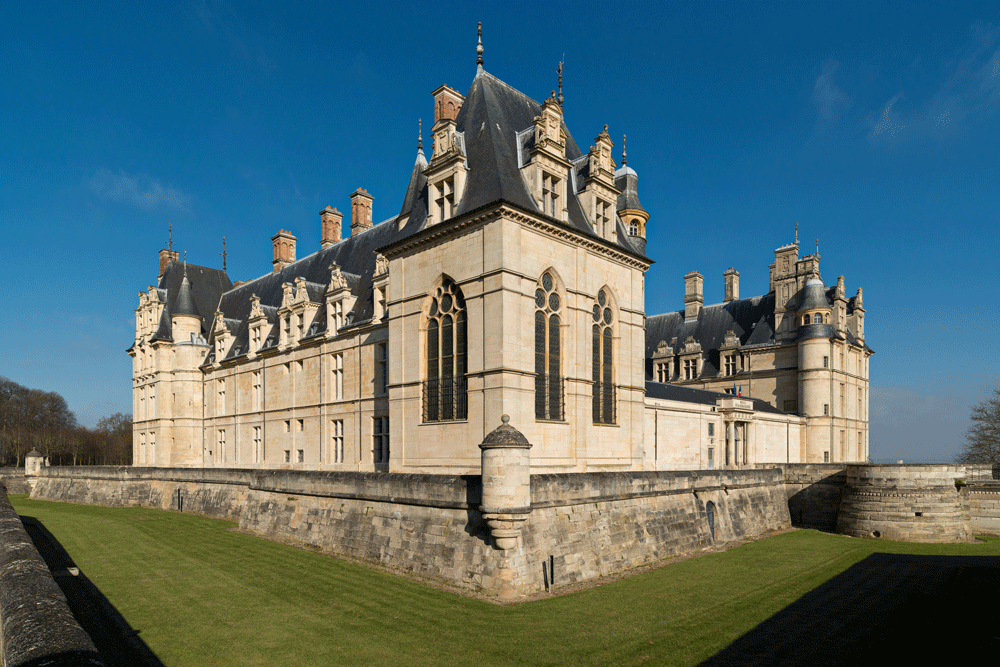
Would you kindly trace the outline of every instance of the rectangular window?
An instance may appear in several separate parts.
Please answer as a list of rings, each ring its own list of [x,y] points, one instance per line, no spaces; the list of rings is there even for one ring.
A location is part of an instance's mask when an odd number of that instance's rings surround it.
[[[842,417],[846,416],[845,389],[845,384],[840,382],[840,414]]]
[[[304,362],[300,360],[300,361],[295,362],[295,370],[296,372],[300,372],[302,371],[304,366]]]
[[[343,317],[343,305],[342,301],[338,301],[332,304],[332,330],[335,334],[344,324]]]
[[[297,431],[302,432],[304,429],[304,420],[302,419],[298,419],[297,422]]]
[[[140,418],[145,418],[145,400],[146,388],[144,387],[140,389],[140,411],[139,409]]]
[[[258,426],[253,427],[253,431],[254,462],[259,464],[262,460],[263,447],[262,438],[262,429],[259,425]]]
[[[846,457],[846,449],[847,445],[846,440],[846,431],[841,429],[839,434],[840,438],[840,447],[839,454],[840,452],[839,460],[844,460]]]
[[[376,395],[382,395],[386,394],[388,385],[387,364],[387,350],[386,343],[377,343],[375,347],[375,387]]]
[[[286,420],[283,422],[284,432],[286,433],[290,432],[290,420]]]
[[[302,449],[298,449],[297,452],[297,456],[296,460],[299,464],[304,462],[304,450]]]
[[[710,470],[714,469],[714,448],[709,446],[708,451],[708,469]]]
[[[226,433],[224,429],[219,429],[217,437],[217,446],[218,456],[219,460],[225,460],[225,453]]]
[[[388,463],[389,459],[389,416],[382,417],[373,417],[373,446],[375,463]]]
[[[708,436],[710,437],[714,437],[714,433],[715,429],[714,428],[715,424],[713,423],[709,423],[708,426]]]
[[[218,398],[217,405],[219,414],[223,414],[226,409],[226,386],[225,379],[218,379]]]
[[[149,436],[148,462],[155,462],[155,432],[150,432]]]
[[[290,450],[284,450],[284,462],[289,463],[291,462]]]
[[[259,370],[252,373],[252,393],[254,409],[258,410],[262,409],[262,374]]]
[[[825,451],[823,452],[824,458],[824,463],[829,463],[830,461],[830,453],[829,451]]]
[[[146,434],[140,434],[139,450],[140,454],[140,461],[145,463],[146,459],[146,453],[145,444]]]
[[[611,223],[610,205],[605,201],[598,199],[596,203],[596,211],[595,230],[605,238],[608,238],[610,230],[609,227]]]
[[[344,381],[343,358],[343,354],[333,354],[331,358],[332,378],[332,384],[333,400],[342,400],[344,397]]]
[[[149,393],[148,398],[148,403],[149,417],[156,417],[155,392],[155,386],[151,385],[148,389]]]
[[[344,463],[344,427],[343,420],[333,420],[331,427],[331,441],[332,459],[333,463]]]
[[[863,432],[858,430],[857,435],[857,455],[856,459],[861,462],[863,455]]]
[[[823,408],[823,412],[824,416],[828,416],[829,414],[829,404],[824,404]]]
[[[559,217],[560,200],[559,195],[559,190],[560,180],[547,173],[543,172],[542,195],[543,212],[552,217]]]
[[[255,352],[260,350],[262,345],[262,327],[259,326],[252,329],[252,348]]]
[[[823,360],[823,368],[828,368],[829,366],[829,357],[824,355]]]

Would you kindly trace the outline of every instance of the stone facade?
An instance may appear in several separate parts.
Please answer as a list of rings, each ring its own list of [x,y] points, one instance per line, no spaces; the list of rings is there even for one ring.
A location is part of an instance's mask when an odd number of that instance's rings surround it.
[[[772,267],[772,293],[740,300],[737,271],[727,271],[725,304],[705,307],[701,274],[687,274],[684,313],[645,317],[646,233],[656,234],[656,222],[638,201],[638,172],[615,162],[607,126],[581,151],[564,122],[561,102],[555,95],[538,104],[480,68],[465,96],[444,85],[434,91],[433,153],[427,161],[421,139],[400,213],[374,225],[373,195],[360,187],[350,195],[350,236],[343,237],[343,215],[329,205],[320,212],[321,246],[303,254],[293,233],[282,229],[272,237],[272,268],[254,280],[233,284],[224,272],[180,262],[172,247],[160,252],[157,283],[139,294],[133,356],[134,464],[140,466],[286,469],[464,474],[479,470],[480,443],[505,413],[531,444],[531,471],[574,472],[747,468],[763,463],[863,460],[867,457],[867,362],[861,296],[845,300],[841,284],[804,310],[807,279],[818,276],[818,257],[797,258],[798,245],[782,246]],[[671,316],[688,333],[676,340],[659,338]],[[745,383],[754,401],[724,395],[734,382]],[[829,324],[794,327],[815,313]]]

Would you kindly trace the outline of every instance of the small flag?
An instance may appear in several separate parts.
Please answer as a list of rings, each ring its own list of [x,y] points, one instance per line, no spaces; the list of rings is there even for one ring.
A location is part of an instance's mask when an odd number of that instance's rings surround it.
[[[738,394],[737,386],[735,382],[734,383],[732,394],[735,396],[739,395]]]
[[[739,391],[738,396],[741,397],[742,397],[742,385],[739,386]]]

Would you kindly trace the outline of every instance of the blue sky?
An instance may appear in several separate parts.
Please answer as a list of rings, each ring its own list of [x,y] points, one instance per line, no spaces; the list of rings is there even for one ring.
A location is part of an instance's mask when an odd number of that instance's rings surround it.
[[[361,186],[374,195],[376,220],[398,213],[414,158],[417,118],[432,119],[431,91],[444,82],[464,93],[475,75],[475,23],[482,20],[486,70],[538,100],[556,87],[555,65],[565,57],[566,122],[580,145],[588,145],[607,122],[618,151],[627,132],[629,163],[640,174],[640,197],[651,214],[648,253],[657,262],[647,275],[647,314],[682,308],[684,273],[700,270],[709,302],[721,301],[723,270],[738,268],[743,296],[764,293],[775,247],[791,241],[798,221],[804,255],[819,238],[823,278],[830,284],[843,273],[849,293],[864,287],[871,362],[871,444],[874,459],[950,460],[963,441],[970,406],[1000,382],[1000,358],[990,343],[997,322],[1000,210],[1000,9],[996,3],[701,3],[587,4],[550,9],[538,3],[437,5],[205,3],[18,3],[7,7],[0,32],[0,212],[2,289],[0,374],[28,386],[62,393],[85,425],[130,405],[130,360],[137,292],[153,282],[170,220],[175,243],[193,263],[220,267],[223,235],[227,240],[229,275],[235,280],[256,277],[270,270],[270,236],[283,227],[298,236],[300,257],[319,247],[318,210],[329,204],[349,211],[348,193]]]

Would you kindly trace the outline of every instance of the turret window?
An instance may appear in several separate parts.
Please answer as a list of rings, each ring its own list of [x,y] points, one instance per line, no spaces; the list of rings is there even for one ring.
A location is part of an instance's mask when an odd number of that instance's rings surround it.
[[[459,286],[450,280],[446,280],[442,286],[437,289],[432,297],[428,316],[427,343],[427,372],[424,384],[424,422],[463,420],[467,418],[467,315],[464,296]]]
[[[603,424],[614,424],[616,415],[616,388],[613,375],[613,336],[612,327],[614,318],[609,297],[605,290],[601,290],[592,310],[593,323],[592,336],[593,422]]]
[[[547,272],[542,275],[535,293],[535,409],[536,419],[555,420],[563,420],[563,386],[561,374],[561,337],[560,326],[561,298],[551,274]]]
[[[640,236],[640,229],[638,220],[632,220],[630,223],[629,232],[631,236]]]

